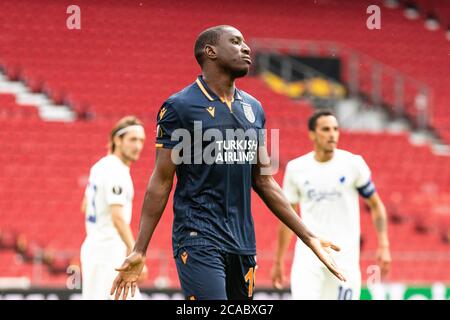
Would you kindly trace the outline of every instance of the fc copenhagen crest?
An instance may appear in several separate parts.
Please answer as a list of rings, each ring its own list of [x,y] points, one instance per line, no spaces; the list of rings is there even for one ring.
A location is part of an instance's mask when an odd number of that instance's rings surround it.
[[[256,119],[252,109],[252,106],[249,104],[242,102],[244,103],[241,103],[243,108],[244,114],[247,119],[250,123],[254,123]]]

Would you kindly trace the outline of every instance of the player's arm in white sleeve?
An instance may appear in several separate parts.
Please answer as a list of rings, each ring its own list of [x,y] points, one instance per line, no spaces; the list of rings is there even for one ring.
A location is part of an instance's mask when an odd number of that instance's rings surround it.
[[[278,289],[282,289],[285,281],[285,276],[284,262],[285,256],[294,235],[293,231],[283,223],[280,222],[278,231],[277,246],[275,259],[271,274],[273,286]],[[288,162],[285,172],[283,183],[283,191],[286,197],[295,211],[298,212],[299,194],[298,189],[293,180],[293,173],[292,167]]]
[[[385,207],[379,195],[371,178],[371,173],[369,168],[361,156],[359,157],[357,166],[358,168],[358,178],[356,184],[357,189],[359,193],[364,199],[365,202],[370,209],[372,219],[377,235],[378,243],[378,247],[376,255],[377,262],[380,267],[382,276],[386,275],[389,271],[391,262],[390,247],[387,226],[387,216]]]

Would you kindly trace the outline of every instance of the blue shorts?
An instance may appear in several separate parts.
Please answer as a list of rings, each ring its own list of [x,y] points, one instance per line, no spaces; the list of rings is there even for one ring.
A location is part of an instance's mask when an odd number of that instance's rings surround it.
[[[187,246],[179,249],[175,258],[180,284],[186,299],[191,300],[253,300],[256,263],[255,255],[241,255],[228,253],[220,249],[214,247],[194,246]]]

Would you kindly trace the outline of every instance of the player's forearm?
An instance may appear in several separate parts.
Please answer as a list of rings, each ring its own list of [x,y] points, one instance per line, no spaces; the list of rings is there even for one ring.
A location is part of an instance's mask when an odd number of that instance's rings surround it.
[[[160,179],[154,175],[153,175],[149,183],[145,196],[141,214],[139,231],[134,249],[135,251],[145,255],[147,250],[148,245],[156,227],[161,217],[167,203],[172,186],[172,179],[168,180]]]
[[[377,235],[379,247],[389,247],[389,243],[387,227],[387,217],[385,208],[382,202],[380,202],[371,208],[372,218]]]
[[[379,247],[389,247],[389,241],[387,229],[387,219],[385,215],[373,215],[373,222],[376,230],[378,241]]]
[[[306,244],[309,246],[310,239],[316,237],[303,223],[300,218],[293,209],[284,195],[281,188],[272,176],[258,176],[253,183],[253,188],[273,213],[288,227]]]

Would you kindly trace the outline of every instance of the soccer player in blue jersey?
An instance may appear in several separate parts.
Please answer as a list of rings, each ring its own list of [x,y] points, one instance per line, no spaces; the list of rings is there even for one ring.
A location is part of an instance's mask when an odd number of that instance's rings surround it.
[[[148,244],[165,208],[172,187],[174,175],[178,175],[174,197],[173,252],[182,289],[186,299],[253,299],[256,246],[253,221],[251,213],[251,187],[260,196],[273,213],[299,237],[337,278],[345,280],[329,254],[329,249],[340,250],[337,246],[316,236],[307,229],[289,203],[278,184],[268,172],[270,166],[262,132],[265,126],[265,115],[260,102],[247,93],[236,88],[235,79],[247,75],[251,64],[250,51],[241,33],[234,27],[222,25],[207,29],[198,36],[195,45],[195,56],[203,73],[189,86],[169,98],[162,106],[158,114],[155,166],[147,188],[141,214],[140,228],[133,252],[125,260],[111,288],[111,294],[116,293],[116,300],[124,290],[125,297],[129,290],[134,294],[139,275],[144,265]]]

